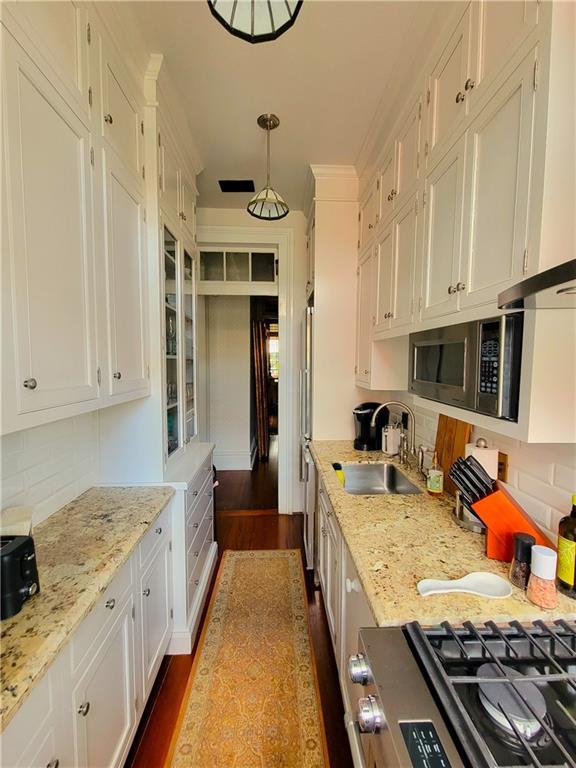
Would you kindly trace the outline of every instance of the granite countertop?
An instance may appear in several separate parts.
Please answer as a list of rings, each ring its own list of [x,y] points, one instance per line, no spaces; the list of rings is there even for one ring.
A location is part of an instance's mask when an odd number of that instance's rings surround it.
[[[486,558],[484,551],[484,537],[465,530],[452,519],[452,497],[435,498],[426,494],[357,496],[345,493],[332,466],[332,462],[388,461],[381,452],[368,453],[354,450],[350,441],[313,441],[311,451],[376,621],[379,626],[401,625],[415,619],[424,625],[435,625],[445,620],[458,624],[466,620],[473,622],[548,619],[561,618],[576,619],[576,601],[558,593],[558,608],[552,611],[545,611],[530,603],[522,590],[513,587],[513,595],[504,599],[489,599],[461,593],[421,597],[415,587],[422,578],[458,578],[472,571],[491,571],[507,577],[509,565]],[[401,471],[422,489],[426,488],[418,471],[401,466]]]
[[[119,568],[125,563],[150,526],[166,506],[175,492],[171,487],[140,486],[136,487],[96,487],[90,489],[33,529],[41,592],[25,604],[18,614],[1,622],[1,644],[0,667],[2,682],[0,704],[1,730],[5,727],[60,651],[112,581]]]

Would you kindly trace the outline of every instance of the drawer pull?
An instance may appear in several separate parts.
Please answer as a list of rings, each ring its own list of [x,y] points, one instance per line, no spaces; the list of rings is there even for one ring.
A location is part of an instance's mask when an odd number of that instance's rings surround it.
[[[457,104],[462,102],[465,100],[465,96],[464,93],[460,92],[458,92],[456,96],[455,100]]]
[[[199,555],[199,551],[195,551],[193,554],[193,556],[197,558]]]
[[[155,529],[155,533],[159,535],[162,533],[162,527],[158,527]]]
[[[150,588],[147,588],[142,591],[143,596],[147,597],[149,596],[151,591]]]
[[[122,376],[121,372],[119,371],[113,373],[113,378],[117,380],[120,380]]]
[[[23,385],[26,389],[32,390],[36,389],[37,385],[37,380],[34,378],[27,378],[29,379],[24,380]]]
[[[199,579],[195,579],[194,582],[195,586],[198,586],[199,584]]]
[[[110,598],[112,599],[107,600],[105,604],[105,606],[106,608],[111,610],[114,609],[116,602],[114,598]]]
[[[192,493],[192,494],[194,497],[198,496],[198,490],[194,490]]]
[[[108,113],[104,115],[104,119],[105,123],[109,124],[109,125],[113,124],[113,118],[111,114],[109,113]]]
[[[54,758],[47,764],[46,768],[59,768],[59,759],[55,758]]]
[[[77,712],[84,717],[87,716],[88,713],[90,709],[90,702],[86,701],[79,706]]]
[[[193,525],[193,528],[197,529],[199,527],[199,523],[197,522],[196,521]]]

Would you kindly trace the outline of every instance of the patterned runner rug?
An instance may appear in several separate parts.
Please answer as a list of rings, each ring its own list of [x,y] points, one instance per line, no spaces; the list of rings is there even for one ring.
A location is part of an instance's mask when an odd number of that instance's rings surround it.
[[[318,685],[308,624],[307,603],[300,550],[268,550],[264,551],[225,551],[222,561],[166,765],[176,768],[323,768],[329,764],[327,753]]]

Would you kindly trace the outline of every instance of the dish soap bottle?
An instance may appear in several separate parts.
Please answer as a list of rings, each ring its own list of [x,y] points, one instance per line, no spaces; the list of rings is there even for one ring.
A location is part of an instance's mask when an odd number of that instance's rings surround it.
[[[434,451],[432,464],[428,472],[426,485],[427,485],[427,493],[433,496],[440,496],[443,492],[443,485],[444,473],[438,461],[437,451]]]
[[[572,507],[570,515],[564,517],[560,520],[558,532],[558,550],[557,583],[558,589],[563,593],[576,600],[576,494],[572,495]]]

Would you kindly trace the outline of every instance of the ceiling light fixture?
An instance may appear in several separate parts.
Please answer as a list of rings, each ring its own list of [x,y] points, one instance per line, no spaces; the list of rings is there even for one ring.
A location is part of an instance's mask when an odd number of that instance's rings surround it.
[[[276,220],[284,218],[289,212],[288,206],[282,198],[270,185],[270,131],[278,127],[280,123],[279,118],[273,114],[263,114],[258,117],[257,122],[262,129],[266,130],[267,136],[267,175],[266,186],[249,201],[247,208],[248,213],[258,219],[271,220]]]
[[[293,25],[300,10],[303,0],[208,0],[208,4],[213,15],[230,33],[251,43],[257,43],[275,40],[285,32]]]

